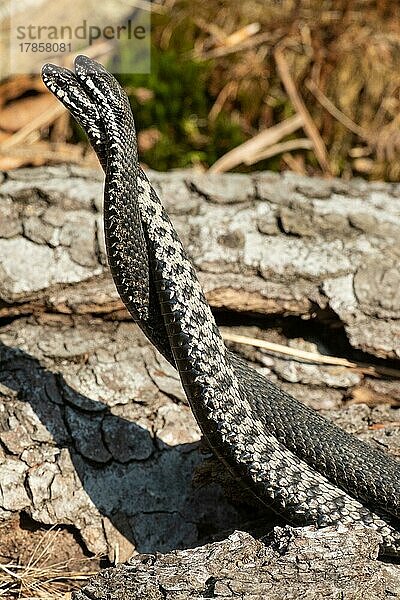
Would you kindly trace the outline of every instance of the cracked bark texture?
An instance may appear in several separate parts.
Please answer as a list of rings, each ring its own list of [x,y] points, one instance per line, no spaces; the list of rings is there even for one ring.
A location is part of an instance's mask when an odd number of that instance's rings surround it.
[[[351,181],[310,179],[291,174],[262,173],[251,176],[237,174],[208,176],[179,171],[172,173],[150,173],[150,179],[160,195],[197,269],[212,307],[256,312],[262,314],[290,314],[308,317],[318,308],[330,307],[343,323],[352,346],[385,358],[399,358],[400,310],[400,277],[398,268],[400,227],[400,185]],[[1,315],[9,315],[41,307],[67,313],[107,312],[121,304],[106,272],[101,217],[102,173],[72,167],[21,170],[2,175],[1,190],[0,248]]]
[[[375,560],[377,540],[356,532],[275,529],[274,544],[240,533],[206,548],[187,550],[240,528],[262,534],[280,521],[264,512],[213,460],[205,461],[199,452],[199,433],[174,370],[157,354],[130,320],[119,299],[107,269],[102,230],[102,173],[71,167],[24,169],[0,175],[0,517],[5,520],[23,512],[39,523],[73,525],[87,549],[125,560],[134,552],[151,553],[183,549],[163,557],[135,559],[132,564],[104,574],[93,585],[100,586],[93,597],[127,597],[124,579],[138,598],[235,597],[254,598],[273,583],[276,598],[298,598],[309,585],[308,597],[342,597],[367,597],[367,573],[372,577],[374,597],[393,597],[391,580],[399,577],[398,566],[385,566]],[[309,179],[290,174],[217,175],[211,177],[185,171],[165,174],[149,173],[197,269],[208,298],[227,329],[310,350],[327,347],[353,357],[395,363],[400,357],[400,300],[399,291],[400,185]],[[396,407],[400,399],[399,381],[372,377],[346,368],[302,363],[268,355],[262,351],[232,345],[269,378],[354,433],[400,457],[400,432]],[[185,572],[183,591],[167,578]],[[145,594],[135,580],[150,586]],[[261,317],[249,325],[249,313]],[[294,592],[278,591],[286,583]],[[343,404],[348,399],[367,404]]]
[[[325,599],[368,600],[396,598],[400,587],[400,572],[398,567],[376,561],[378,539],[375,532],[351,530],[345,527],[324,529],[317,531],[312,528],[286,528],[276,527],[268,538],[259,540],[244,532],[235,532],[225,540],[194,549],[172,552],[165,555],[142,555],[131,559],[128,564],[104,571],[74,595],[74,600],[120,600],[128,598],[152,600],[178,600],[214,598],[219,599],[263,600]]]

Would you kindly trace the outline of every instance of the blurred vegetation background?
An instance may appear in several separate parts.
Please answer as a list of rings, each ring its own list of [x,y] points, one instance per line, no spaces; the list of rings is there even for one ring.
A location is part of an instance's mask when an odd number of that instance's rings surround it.
[[[129,95],[137,125],[141,158],[146,165],[159,170],[192,167],[216,171],[293,170],[302,173],[332,175],[348,178],[353,176],[396,181],[400,176],[400,4],[386,0],[285,0],[233,2],[229,0],[169,0],[152,4],[152,69],[149,75],[123,75],[118,77]],[[76,147],[68,158],[67,145],[73,143],[82,148],[87,143],[67,115],[58,114],[40,126],[40,152],[36,155],[20,152],[10,138],[38,115],[28,111],[29,117],[10,128],[9,119],[16,102],[45,94],[38,84],[14,85],[8,80],[0,85],[1,110],[0,115],[0,166],[17,166],[64,159],[79,162]],[[122,44],[119,58],[122,72],[130,46]],[[46,141],[60,146],[49,151],[43,145]],[[32,138],[22,136],[24,142],[32,142]]]

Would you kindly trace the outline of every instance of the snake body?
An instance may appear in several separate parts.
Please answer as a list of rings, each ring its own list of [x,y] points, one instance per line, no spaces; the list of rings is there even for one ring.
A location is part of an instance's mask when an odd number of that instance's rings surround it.
[[[268,381],[225,347],[192,265],[166,212],[138,162],[136,136],[129,101],[117,82],[102,66],[87,57],[79,56],[75,62],[75,72],[52,65],[45,65],[42,72],[44,83],[64,104],[85,130],[105,171],[104,218],[107,253],[112,274],[120,296],[134,318],[152,343],[178,371],[190,405],[203,434],[214,452],[243,483],[263,502],[297,525],[312,524],[324,526],[342,523],[371,527],[381,533],[381,554],[400,556],[400,463],[383,452],[345,432]]]

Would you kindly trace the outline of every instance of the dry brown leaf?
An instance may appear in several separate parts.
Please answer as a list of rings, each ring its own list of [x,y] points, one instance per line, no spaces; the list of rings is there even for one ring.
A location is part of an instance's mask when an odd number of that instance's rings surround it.
[[[0,169],[5,170],[19,168],[23,166],[41,166],[47,164],[59,164],[66,163],[79,164],[86,167],[98,167],[98,161],[96,155],[91,151],[85,153],[86,147],[79,144],[74,144],[58,143],[54,144],[44,141],[39,141],[32,144],[21,146],[17,146],[7,150],[4,154],[0,154]]]
[[[33,77],[29,75],[15,75],[10,79],[0,84],[0,106],[2,106],[8,102],[18,98],[27,92],[44,92],[47,90],[39,77]]]
[[[365,404],[372,407],[390,403],[391,406],[399,406],[400,402],[399,400],[390,396],[390,395],[377,392],[365,386],[360,386],[352,388],[351,393],[349,404]]]
[[[354,387],[351,391],[351,399],[349,404],[366,404],[369,406],[375,406],[381,403],[378,398],[375,392],[364,386],[360,387]]]
[[[21,147],[24,142],[34,142],[38,137],[41,129],[50,125],[62,114],[66,111],[65,107],[59,102],[55,102],[43,112],[42,112],[2,143],[0,147],[0,152],[4,154],[11,149]]]
[[[7,132],[14,133],[20,130],[41,114],[57,103],[57,101],[52,95],[44,93],[16,100],[9,103],[0,111],[0,128]]]

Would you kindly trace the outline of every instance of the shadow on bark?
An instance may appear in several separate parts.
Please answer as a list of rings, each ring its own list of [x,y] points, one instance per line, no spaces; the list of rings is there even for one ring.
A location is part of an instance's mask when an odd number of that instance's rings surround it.
[[[193,472],[199,461],[197,444],[179,444],[171,447],[138,424],[113,414],[108,406],[76,391],[67,384],[62,374],[43,367],[37,359],[20,349],[16,349],[0,343],[0,383],[12,393],[11,402],[27,403],[51,436],[52,444],[45,439],[43,433],[30,431],[35,446],[20,453],[20,460],[29,462],[23,485],[32,504],[23,508],[29,515],[45,523],[44,507],[56,521],[58,508],[65,502],[83,502],[80,492],[84,491],[100,514],[110,520],[113,527],[140,552],[169,551],[178,548],[190,548],[202,543],[225,536],[238,527],[254,532],[265,533],[271,528],[271,516],[263,509],[244,505],[233,508],[224,498],[220,485],[206,481],[203,487],[193,490],[191,483]],[[68,450],[72,463],[58,459],[54,469],[48,463],[42,468],[29,453],[33,454],[41,446],[40,457]],[[80,507],[71,505],[71,524],[80,526],[79,520],[86,518],[87,506],[81,515]],[[13,422],[9,420],[7,437],[9,454]],[[20,420],[17,414],[15,437],[23,435],[18,430]],[[68,513],[63,505],[62,514]],[[49,480],[49,471],[54,476]],[[7,400],[4,406],[7,413]]]

